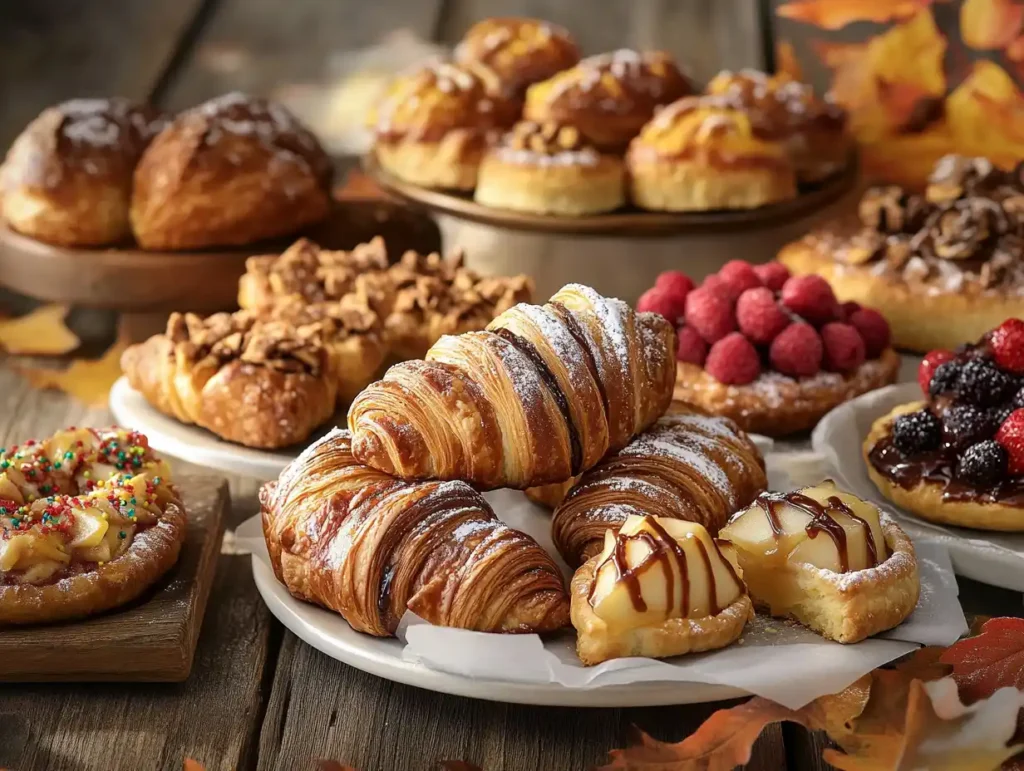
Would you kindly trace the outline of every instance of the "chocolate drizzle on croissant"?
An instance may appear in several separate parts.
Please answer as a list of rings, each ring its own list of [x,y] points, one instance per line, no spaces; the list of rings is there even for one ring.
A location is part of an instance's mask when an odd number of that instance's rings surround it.
[[[392,636],[407,608],[433,624],[490,632],[549,632],[568,624],[568,597],[559,569],[543,549],[527,535],[503,525],[480,494],[463,482],[404,482],[358,463],[352,455],[349,432],[336,429],[304,451],[282,474],[278,481],[265,484],[260,493],[264,534],[275,574],[294,596],[339,612],[355,630],[379,636]]]

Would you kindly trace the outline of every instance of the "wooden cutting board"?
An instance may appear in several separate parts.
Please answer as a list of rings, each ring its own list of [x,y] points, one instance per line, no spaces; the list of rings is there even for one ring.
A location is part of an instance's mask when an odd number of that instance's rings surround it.
[[[101,615],[74,622],[31,627],[0,627],[0,681],[99,681],[180,682],[189,676],[204,613],[215,573],[229,500],[227,480],[209,476],[183,476],[176,482],[188,515],[188,531],[177,564],[148,592],[133,603]]]

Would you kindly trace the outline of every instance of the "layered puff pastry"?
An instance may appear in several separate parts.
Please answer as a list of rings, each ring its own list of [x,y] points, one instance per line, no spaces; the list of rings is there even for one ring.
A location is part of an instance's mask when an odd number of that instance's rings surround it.
[[[131,237],[129,214],[134,169],[145,148],[165,123],[157,110],[116,98],[112,99],[75,99],[48,108],[31,122],[13,143],[0,170],[0,214],[9,227],[32,238],[63,246],[103,246],[129,241]]]
[[[792,617],[828,639],[843,643],[854,643],[903,623],[916,606],[920,591],[918,566],[912,542],[895,522],[869,503],[838,489],[832,480],[788,493],[764,493],[747,509],[737,513],[719,535],[733,545],[746,585],[756,605],[776,616]]]
[[[254,98],[235,92],[213,99],[178,115],[151,143],[136,167],[130,219],[136,239],[143,248],[174,250],[240,245],[291,234],[326,217],[331,204],[332,163],[313,134],[284,107],[269,100]]]
[[[577,64],[580,58],[579,49],[570,34],[563,28],[545,21],[528,18],[507,17],[486,19],[473,25],[455,48],[454,59],[458,62],[479,64],[493,72],[502,91],[522,100],[528,86],[548,78]]]
[[[560,570],[546,552],[527,535],[502,525],[481,495],[464,482],[406,482],[359,464],[352,454],[349,433],[336,429],[306,449],[275,481],[264,486],[260,494],[263,529],[275,575],[294,596],[338,612],[357,631],[378,636],[393,636],[406,609],[434,624],[486,632],[541,633],[558,630],[568,623],[568,599]]]
[[[552,123],[540,124],[523,120],[486,153],[480,165],[475,196],[477,202],[491,207],[543,214],[575,216],[604,212],[618,208],[625,203],[625,168],[622,157],[601,153],[585,142],[576,127]]]
[[[575,483],[555,510],[552,522],[552,536],[557,549],[567,564],[574,568],[594,556],[600,549],[606,530],[619,528],[628,516],[655,514],[664,519],[677,519],[697,523],[715,536],[735,510],[746,506],[767,487],[764,461],[754,444],[730,419],[710,416],[685,405],[673,405],[673,413],[660,418],[655,424],[617,452],[610,453]]]
[[[425,187],[470,190],[476,185],[478,167],[487,145],[518,118],[518,103],[503,91],[493,72],[477,63],[433,62],[398,78],[391,86],[374,114],[374,156],[384,170],[402,180]]]
[[[985,159],[950,156],[938,162],[924,196],[893,186],[873,188],[863,195],[857,220],[836,220],[784,248],[777,258],[795,274],[818,274],[832,283],[840,300],[871,304],[885,316],[891,326],[895,346],[920,353],[972,342],[1005,319],[1024,315],[1024,269],[1021,258],[1024,244],[1024,185],[1020,171],[1003,172]]]
[[[606,530],[603,549],[577,570],[571,582],[571,619],[577,630],[577,654],[584,665],[594,665],[610,659],[634,656],[661,658],[725,647],[738,639],[754,611],[732,548],[712,538],[704,527],[692,522],[631,514],[618,531]]]
[[[627,157],[632,199],[639,206],[649,209],[676,211],[753,208],[794,197],[797,191],[794,165],[782,141],[764,138],[756,134],[749,111],[720,96],[700,96],[681,99],[662,109],[630,144]]]
[[[651,425],[669,407],[674,379],[674,329],[661,315],[634,312],[626,303],[604,297],[588,287],[572,283],[559,290],[544,307],[521,304],[498,316],[484,331],[444,337],[428,351],[425,361],[406,361],[389,369],[384,379],[367,387],[354,401],[347,416],[357,459],[382,471],[409,479],[462,479],[483,490],[501,487],[524,488],[562,481],[593,466],[606,452],[623,448],[633,436]]]
[[[46,623],[84,617],[121,606],[139,597],[170,569],[176,561],[185,536],[186,514],[171,482],[167,465],[150,450],[146,438],[138,433],[115,428],[103,430],[69,428],[39,442],[29,440],[18,446],[0,449],[0,624]]]
[[[523,118],[540,123],[553,123],[575,127],[585,139],[601,151],[621,152],[653,116],[657,107],[667,104],[693,92],[692,84],[669,55],[661,51],[640,52],[623,49],[583,59],[579,64],[529,88],[523,111]]]

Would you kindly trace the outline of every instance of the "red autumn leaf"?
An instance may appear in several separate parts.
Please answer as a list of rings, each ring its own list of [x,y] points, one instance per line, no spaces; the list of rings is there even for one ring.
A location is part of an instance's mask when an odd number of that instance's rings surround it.
[[[333,760],[319,760],[317,766],[317,771],[356,771],[351,766],[345,765]]]
[[[201,764],[194,760],[190,758],[185,758],[183,765],[183,771],[205,771],[205,767]]]
[[[999,688],[1009,686],[1024,690],[1024,618],[993,618],[984,623],[978,636],[965,639],[954,644],[941,656],[941,661],[953,667],[952,675],[958,686],[961,697],[968,704],[990,696]]]
[[[778,8],[777,14],[781,17],[811,24],[820,28],[833,30],[840,29],[854,22],[865,21],[881,23],[908,18],[929,5],[932,0],[791,0]]]

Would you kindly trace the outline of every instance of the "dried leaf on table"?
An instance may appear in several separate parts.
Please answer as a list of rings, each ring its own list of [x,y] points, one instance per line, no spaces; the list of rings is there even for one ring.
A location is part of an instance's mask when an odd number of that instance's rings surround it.
[[[194,760],[190,758],[185,758],[183,765],[183,771],[205,771],[205,767],[201,764]]]
[[[952,666],[952,676],[958,685],[961,698],[968,704],[990,696],[999,688],[1008,687],[1024,689],[1024,618],[994,618],[986,621],[977,636],[961,640],[948,648],[941,658],[943,662]]]
[[[321,760],[317,762],[317,771],[356,771],[353,767],[339,763],[339,762],[331,760]]]
[[[777,42],[775,46],[775,65],[776,73],[787,76],[799,82],[803,82],[804,78],[803,71],[794,47],[791,42],[782,40]]]
[[[781,17],[811,24],[819,28],[833,30],[840,29],[851,23],[864,21],[881,23],[908,18],[930,5],[931,0],[792,0],[778,7],[777,13]]]
[[[95,406],[105,406],[111,386],[121,375],[120,358],[127,346],[127,342],[117,341],[97,360],[75,360],[65,369],[58,370],[45,368],[17,367],[15,368],[37,388],[51,388],[60,390],[88,405]]]
[[[964,0],[960,10],[960,26],[962,39],[966,45],[978,50],[991,50],[1005,48],[1016,38],[1024,24],[1024,7],[1016,0]]]
[[[79,338],[67,328],[64,322],[69,307],[61,305],[44,305],[23,316],[12,319],[0,320],[0,347],[8,353],[16,355],[31,355],[54,356],[65,355],[76,349],[80,344]]]
[[[983,155],[1002,165],[1013,166],[1024,153],[1024,127],[1019,117],[1024,111],[1024,96],[1008,73],[996,63],[989,61],[976,61],[970,74],[946,99],[946,112],[948,125],[960,152],[969,155]]]

